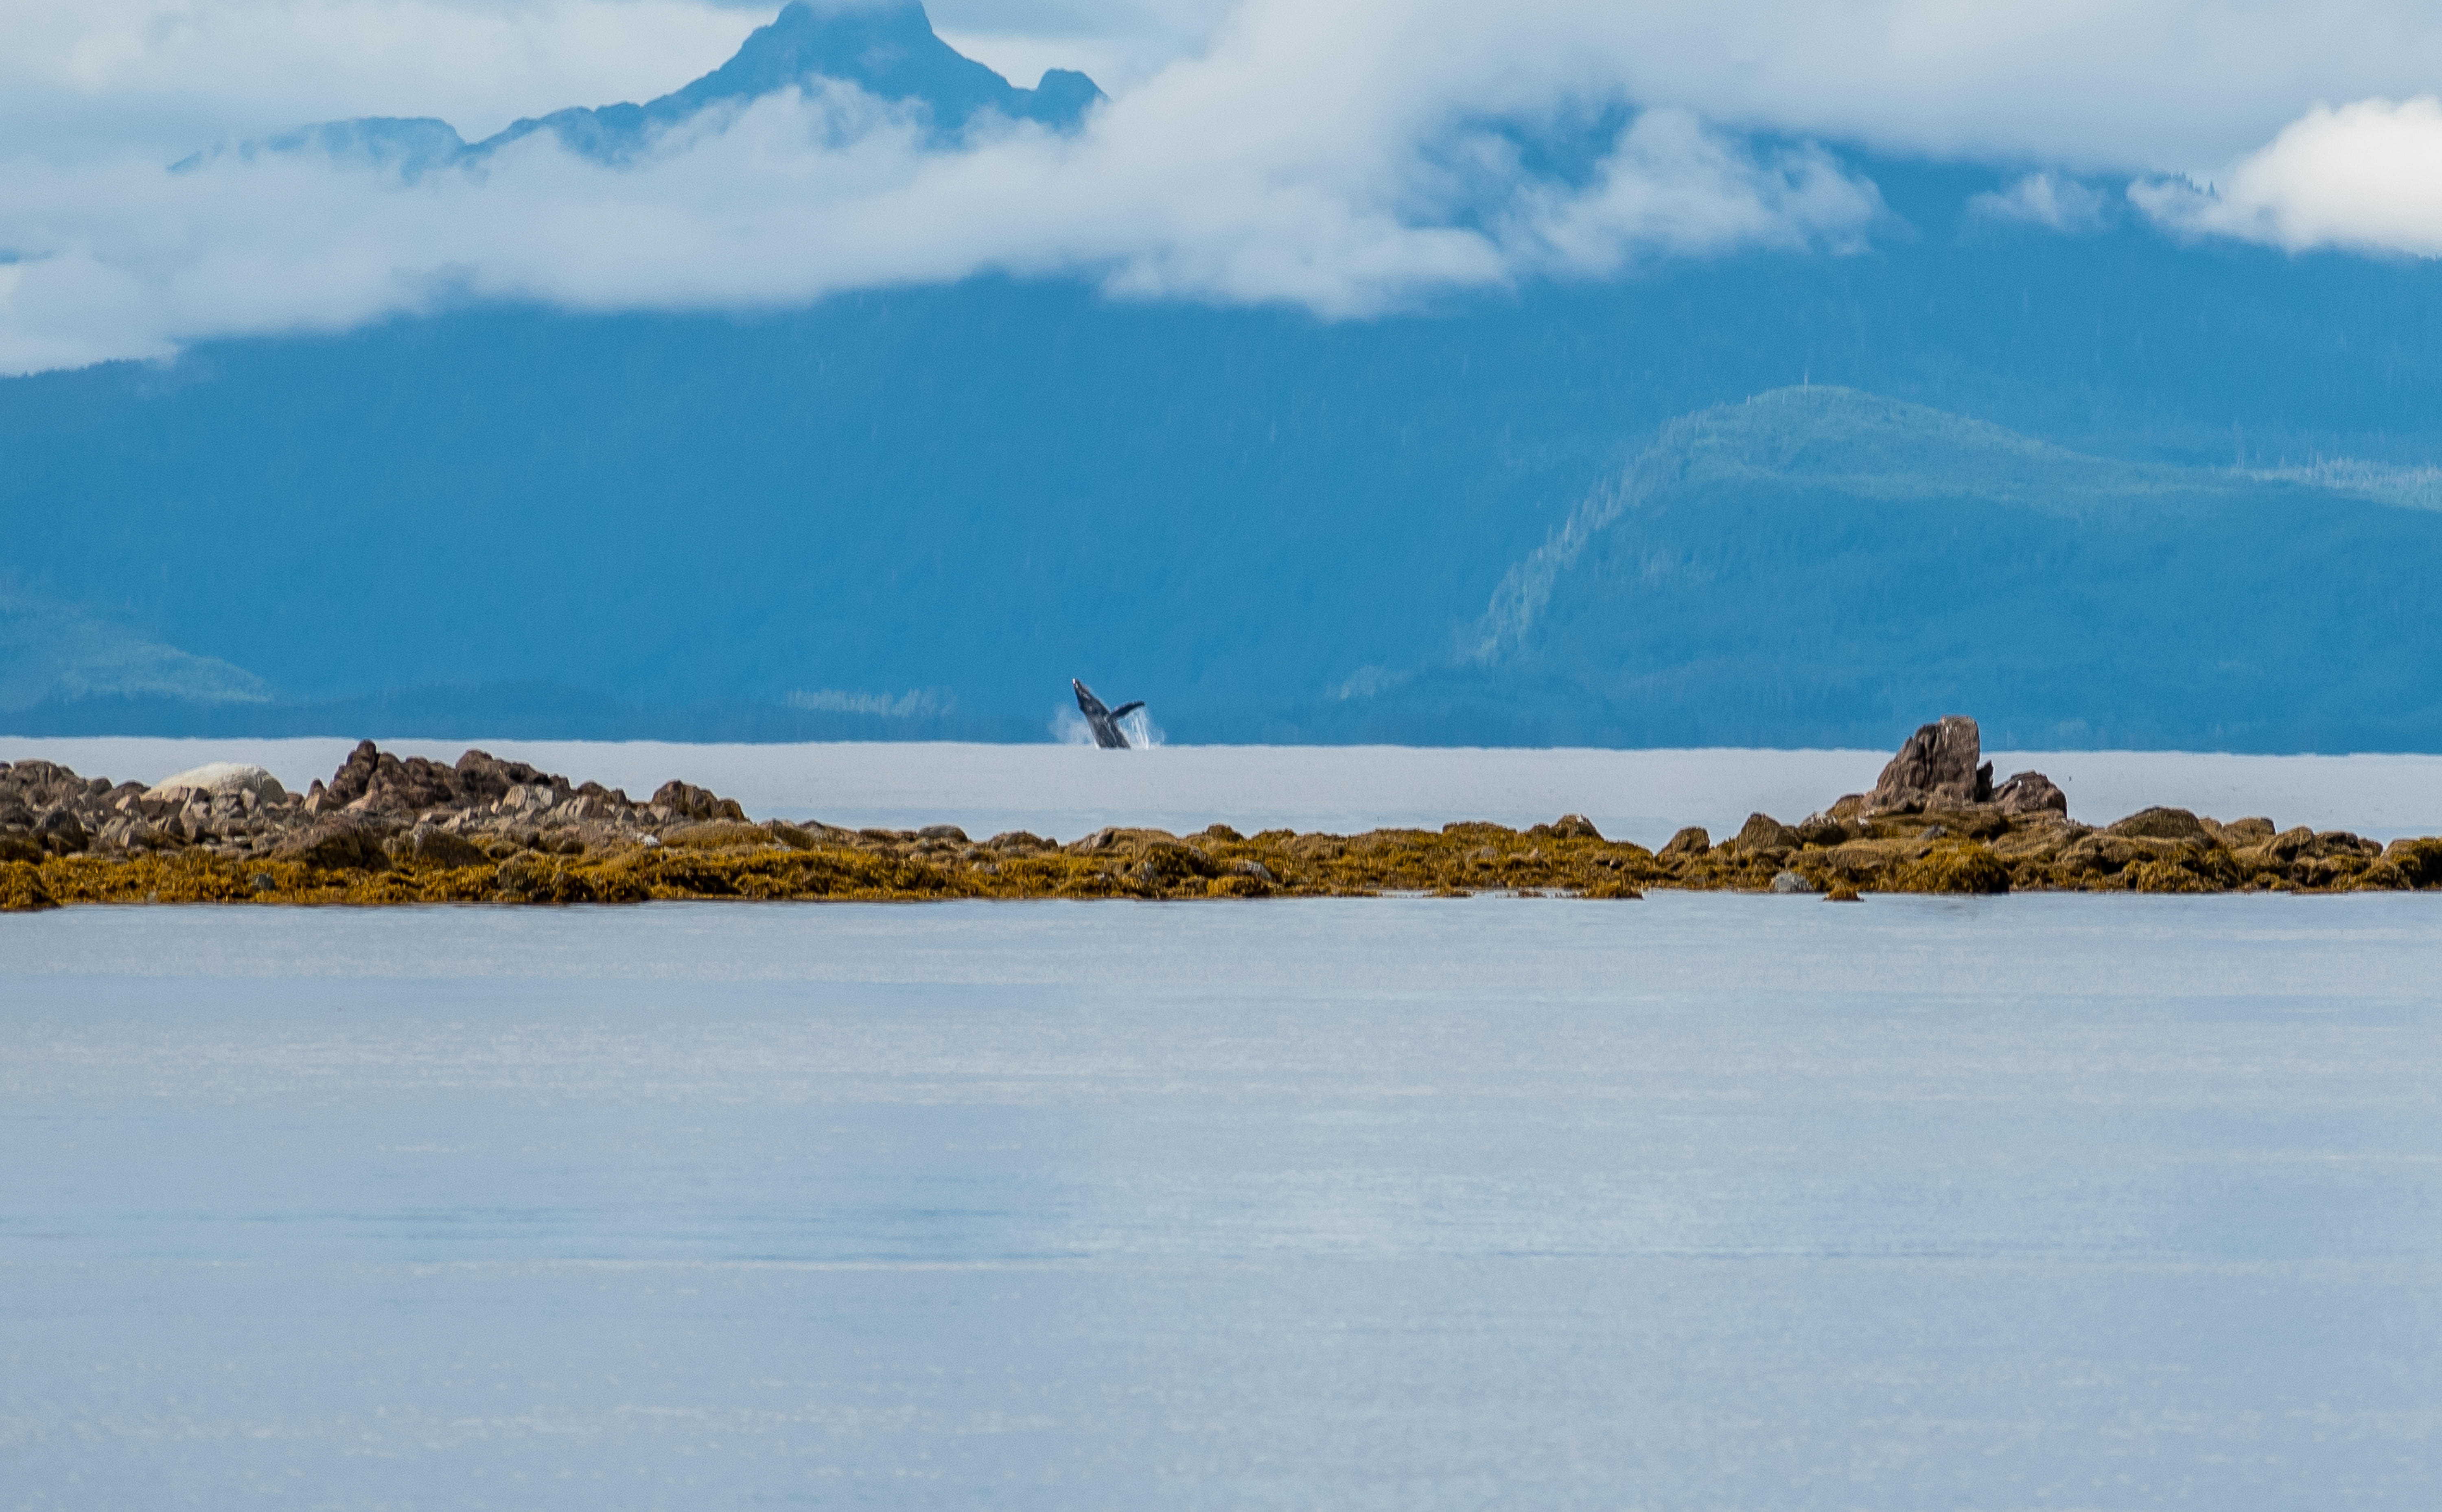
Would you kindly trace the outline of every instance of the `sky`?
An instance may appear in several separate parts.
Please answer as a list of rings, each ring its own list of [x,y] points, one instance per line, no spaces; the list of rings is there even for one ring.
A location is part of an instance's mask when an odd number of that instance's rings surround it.
[[[1830,258],[1870,242],[1886,214],[1857,151],[1978,161],[2001,171],[1979,210],[2076,236],[2128,211],[2173,236],[2419,259],[2442,255],[2442,8],[2393,0],[1963,4],[1949,0],[942,0],[931,12],[946,39],[1026,85],[1050,65],[1084,68],[1111,97],[1073,137],[992,121],[945,145],[907,113],[843,88],[786,93],[687,122],[633,163],[607,168],[537,137],[477,169],[408,175],[370,163],[233,150],[298,124],[367,116],[438,116],[474,140],[524,115],[663,94],[715,67],[779,7],[682,0],[0,0],[0,373],[165,356],[210,337],[333,330],[479,299],[531,300],[579,309],[785,307],[838,291],[1005,272],[1090,277],[1120,297],[1300,306],[1328,319],[1367,319],[1446,292],[1610,277],[1762,246]],[[1595,120],[1617,122],[1592,177],[1565,182],[1537,171],[1515,141]]]

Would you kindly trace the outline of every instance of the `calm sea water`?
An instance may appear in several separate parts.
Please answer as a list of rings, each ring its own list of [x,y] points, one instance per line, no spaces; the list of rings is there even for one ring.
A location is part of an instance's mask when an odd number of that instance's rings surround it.
[[[11,1507],[1199,1507],[2313,1508],[2432,1506],[2442,1460],[2442,902],[2432,897],[1819,901],[1657,895],[1631,904],[1491,899],[1197,905],[661,906],[644,910],[73,911],[0,920],[0,1501]]]

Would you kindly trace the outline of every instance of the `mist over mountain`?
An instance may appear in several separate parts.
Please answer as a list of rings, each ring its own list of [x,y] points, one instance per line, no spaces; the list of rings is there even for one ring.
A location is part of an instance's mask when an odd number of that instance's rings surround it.
[[[1119,299],[1077,279],[983,277],[747,315],[584,314],[491,302],[342,334],[208,341],[166,364],[119,363],[0,381],[9,530],[0,574],[28,614],[103,626],[246,682],[95,679],[90,636],[27,632],[6,722],[18,729],[715,738],[1044,738],[1071,675],[1153,708],[1175,739],[1884,743],[1932,706],[1974,708],[2000,739],[2329,750],[2427,747],[2441,739],[2423,646],[2441,517],[2412,509],[2441,453],[2442,278],[2431,264],[2177,240],[2127,209],[2116,184],[1846,152],[1840,171],[1873,187],[1883,209],[1853,249],[1762,246],[1440,298],[1375,319],[1327,321],[1298,309]],[[662,100],[520,122],[601,155],[709,104],[830,78],[922,108],[942,131],[990,113],[1066,124],[1095,97],[1054,73],[1031,97],[939,43],[916,8],[822,15],[793,6],[720,70]],[[1513,131],[1536,171],[1564,184],[1595,176],[1615,120]],[[299,151],[475,151],[410,121],[337,123]],[[1502,628],[1528,578],[1543,584],[1530,615]],[[1546,548],[1576,519],[1584,543],[1562,562]]]

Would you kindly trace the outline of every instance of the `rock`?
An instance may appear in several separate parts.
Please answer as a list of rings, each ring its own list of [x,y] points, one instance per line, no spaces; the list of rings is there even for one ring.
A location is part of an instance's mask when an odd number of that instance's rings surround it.
[[[478,846],[461,836],[437,828],[428,823],[419,824],[408,838],[404,848],[408,858],[423,865],[453,869],[488,864],[490,858]]]
[[[1230,868],[1231,873],[1255,879],[1267,884],[1276,884],[1277,879],[1269,868],[1260,862],[1248,859],[1236,862]]]
[[[1784,851],[1795,848],[1802,843],[1799,832],[1761,812],[1750,813],[1734,842],[1741,851]]]
[[[2384,860],[2397,868],[2412,887],[2428,887],[2442,886],[2442,839],[2427,837],[2394,841],[2384,851]]]
[[[1816,890],[1814,884],[1798,872],[1784,869],[1774,877],[1770,884],[1770,891],[1776,894],[1792,895],[1813,895]]]
[[[2214,843],[2214,836],[2191,811],[2153,806],[2106,827],[2105,833],[2119,837]]]
[[[918,839],[929,841],[948,841],[962,845],[969,843],[969,838],[962,829],[954,825],[937,825],[923,828],[917,831]]]
[[[1829,847],[1857,837],[1858,832],[1840,821],[1823,813],[1810,817],[1795,827],[1801,845]]]
[[[2068,810],[2066,794],[2044,774],[2036,772],[2024,772],[2014,774],[1993,790],[1992,800],[2007,814],[2035,814],[2047,811],[2066,816]]]
[[[673,818],[701,821],[723,819],[744,822],[746,817],[742,807],[735,800],[721,798],[709,791],[673,779],[658,789],[649,801],[649,807],[664,811]]]
[[[1975,720],[1962,716],[1947,716],[1937,723],[1922,725],[1886,767],[1864,806],[1866,812],[1914,812],[1928,807],[1954,808],[1992,801],[1991,764],[1980,762],[1980,733]]]
[[[199,793],[207,796],[248,794],[260,802],[282,803],[287,799],[286,791],[273,774],[259,765],[216,761],[177,774],[142,792],[141,797],[151,800],[183,802]]]
[[[1899,871],[1890,881],[1896,890],[1924,893],[1999,894],[2011,889],[2009,867],[1987,847],[1970,842],[1953,841],[1935,845],[1923,858]]]
[[[2234,848],[2260,845],[2271,839],[2277,831],[2272,821],[2263,817],[2245,817],[2223,826],[2223,833],[2226,843]]]
[[[36,867],[23,862],[0,861],[0,912],[31,912],[58,907],[57,902],[46,887]]]
[[[785,843],[761,827],[728,818],[679,826],[666,830],[661,838],[664,844],[673,847],[716,849],[760,847]]]
[[[327,815],[281,845],[274,853],[281,859],[295,861],[319,869],[387,870],[391,865],[380,829],[345,815]]]
[[[1583,815],[1568,813],[1548,827],[1551,837],[1562,839],[1582,839],[1601,842],[1604,838],[1594,824]]]
[[[89,842],[87,831],[75,816],[66,811],[55,809],[44,814],[33,827],[33,836],[42,847],[55,854],[65,855],[80,852],[85,849]]]
[[[1662,859],[1667,860],[1702,856],[1709,852],[1712,847],[1708,832],[1702,827],[1690,826],[1678,830],[1657,854]]]

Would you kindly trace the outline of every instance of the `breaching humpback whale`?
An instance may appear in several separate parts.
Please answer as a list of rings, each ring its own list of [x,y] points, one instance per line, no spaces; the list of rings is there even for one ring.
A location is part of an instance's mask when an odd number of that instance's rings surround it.
[[[1131,745],[1118,724],[1121,719],[1144,706],[1141,701],[1128,702],[1116,709],[1110,709],[1080,681],[1072,679],[1072,685],[1080,709],[1088,722],[1097,745],[1104,749],[1127,749]]]

